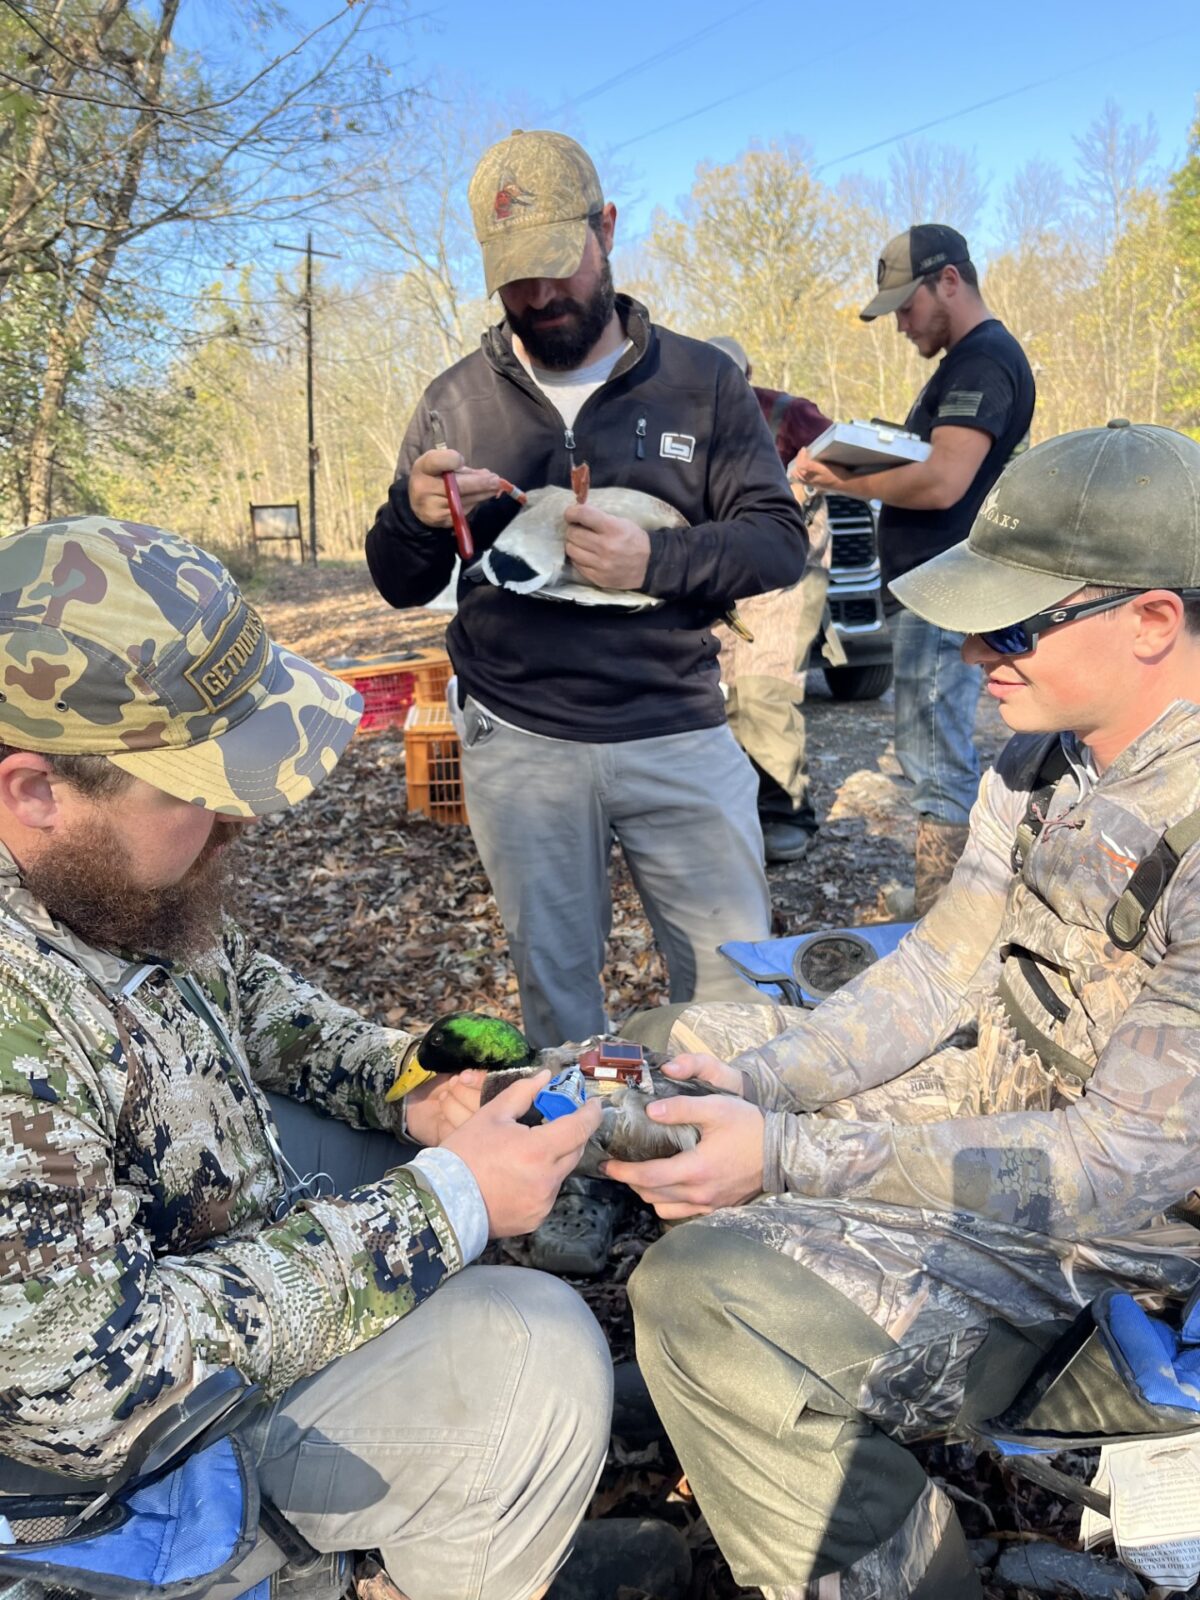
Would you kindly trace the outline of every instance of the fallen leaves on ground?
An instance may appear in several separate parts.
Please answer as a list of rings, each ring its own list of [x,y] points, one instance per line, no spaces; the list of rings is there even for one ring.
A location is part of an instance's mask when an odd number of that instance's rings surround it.
[[[395,729],[355,738],[336,770],[300,808],[263,821],[251,837],[242,918],[258,944],[324,986],[332,995],[392,1027],[419,1032],[442,1013],[473,1008],[520,1021],[505,935],[467,827],[440,826],[407,812],[403,732]],[[910,880],[915,825],[891,754],[891,701],[844,704],[830,700],[814,672],[806,712],[814,801],[825,822],[805,860],[769,869],[778,934],[875,921],[878,887],[889,879]],[[394,612],[378,597],[365,570],[281,568],[263,581],[256,599],[274,638],[317,660],[385,654],[442,640],[447,618],[427,611]],[[1020,1540],[1033,1531],[1072,1542],[1078,1513],[962,1446],[933,1445],[921,1452],[927,1469],[948,1484],[970,1536]],[[758,1592],[738,1590],[711,1538],[674,1458],[609,1462],[592,1513],[661,1516],[681,1527],[695,1548],[695,1572],[689,1600],[727,1600]],[[605,982],[614,1015],[666,999],[665,972],[619,849],[613,860],[613,924]],[[660,1228],[650,1211],[634,1204],[619,1230],[607,1273],[600,1281],[576,1283],[606,1331],[616,1360],[632,1358],[632,1328],[624,1281]],[[986,755],[998,749],[1004,733],[990,706],[983,705],[978,734]]]

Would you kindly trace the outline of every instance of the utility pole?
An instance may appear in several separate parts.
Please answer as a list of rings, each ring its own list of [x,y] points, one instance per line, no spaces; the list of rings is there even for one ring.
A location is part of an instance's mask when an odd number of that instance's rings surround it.
[[[338,254],[314,250],[311,230],[307,233],[306,246],[302,252],[298,247],[275,242],[277,248],[306,255],[304,296],[306,355],[307,437],[306,445],[308,468],[309,535],[312,564],[316,567],[318,546],[317,503],[317,472],[320,457],[315,438],[314,388],[313,283],[313,256],[319,255],[327,259],[341,259]]]

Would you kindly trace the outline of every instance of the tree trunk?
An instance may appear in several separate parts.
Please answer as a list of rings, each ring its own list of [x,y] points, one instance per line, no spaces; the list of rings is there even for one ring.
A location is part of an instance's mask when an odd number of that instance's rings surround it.
[[[34,525],[48,519],[52,511],[52,480],[59,421],[66,403],[72,370],[90,335],[115,260],[131,218],[147,150],[159,119],[158,103],[166,55],[181,0],[164,0],[162,12],[145,64],[142,85],[145,107],[139,114],[127,148],[122,177],[102,245],[92,261],[70,312],[52,336],[35,422],[28,448],[29,472],[29,519]]]
[[[66,97],[78,72],[100,59],[103,42],[118,19],[127,9],[129,0],[104,0],[95,18],[93,34],[86,52],[62,51],[52,56],[53,65],[43,85],[45,100],[27,152],[23,155],[6,212],[0,220],[0,299],[10,279],[32,255],[45,248],[45,239],[32,240],[22,236],[25,224],[42,199],[42,186],[52,149],[69,102]],[[58,0],[45,31],[55,35],[66,0]]]

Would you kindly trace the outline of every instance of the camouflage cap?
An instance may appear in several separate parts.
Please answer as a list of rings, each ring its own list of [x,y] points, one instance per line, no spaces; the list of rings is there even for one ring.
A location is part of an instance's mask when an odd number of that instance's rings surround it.
[[[468,185],[475,232],[482,250],[487,294],[509,283],[524,278],[569,278],[580,268],[585,252],[589,219],[604,208],[604,195],[594,166],[581,145],[558,132],[517,130],[484,153]]]
[[[1045,441],[1011,461],[985,499],[966,540],[896,579],[888,587],[908,609],[937,626],[969,634],[1005,628],[1058,604],[1081,587],[1094,585],[1146,590],[1200,588],[1200,443],[1169,428],[1115,419],[1104,427],[1076,431]]]
[[[59,754],[96,754],[171,795],[228,816],[259,816],[286,808],[308,795],[332,769],[356,728],[362,701],[346,684],[271,642],[261,619],[217,559],[171,532],[137,523],[82,515],[26,529],[0,541],[0,740],[23,749]]]
[[[877,263],[877,294],[860,313],[860,320],[869,321],[900,309],[917,290],[923,278],[946,266],[966,263],[970,260],[967,242],[960,233],[945,225],[928,223],[916,225],[887,243]]]

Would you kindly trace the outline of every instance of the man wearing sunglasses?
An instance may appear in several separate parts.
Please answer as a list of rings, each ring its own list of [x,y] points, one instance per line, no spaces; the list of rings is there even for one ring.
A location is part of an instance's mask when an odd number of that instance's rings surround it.
[[[967,540],[894,582],[899,599],[932,625],[959,630],[1014,736],[981,783],[966,848],[947,891],[899,947],[811,1013],[754,1006],[689,1007],[676,1022],[671,1043],[700,1040],[715,1054],[683,1056],[668,1071],[726,1091],[706,1100],[669,1100],[652,1109],[657,1120],[699,1124],[699,1146],[666,1162],[608,1166],[669,1218],[705,1215],[654,1243],[631,1281],[640,1363],[700,1504],[739,1581],[775,1599],[965,1600],[981,1591],[951,1504],[902,1446],[1003,1409],[1051,1337],[1105,1288],[1183,1299],[1200,1280],[1200,1231],[1184,1226],[1200,1166],[1200,444],[1166,428],[1117,422],[1050,440],[1012,462],[984,503]]]

